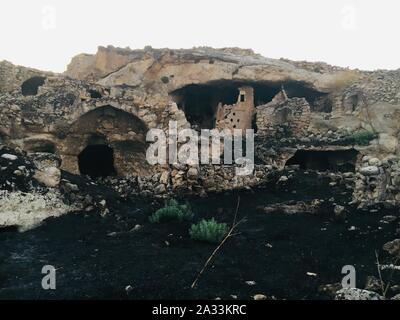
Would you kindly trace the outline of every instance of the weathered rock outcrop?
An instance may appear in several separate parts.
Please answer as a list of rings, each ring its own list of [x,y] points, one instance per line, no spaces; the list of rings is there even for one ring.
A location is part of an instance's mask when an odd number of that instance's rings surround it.
[[[29,153],[50,153],[60,158],[60,164],[46,163],[41,168],[42,175],[50,167],[59,167],[70,172],[99,176],[113,175],[127,179],[137,186],[137,190],[160,194],[182,188],[197,193],[253,186],[267,182],[271,173],[279,173],[287,164],[315,170],[341,170],[358,172],[351,178],[356,180],[354,200],[368,203],[383,202],[399,203],[397,168],[400,98],[400,71],[366,72],[335,67],[322,63],[297,62],[265,58],[251,51],[236,48],[214,49],[206,47],[179,50],[146,48],[141,51],[100,46],[96,55],[82,54],[73,58],[64,75],[53,74],[16,66],[6,62],[0,62],[0,142],[23,149]],[[224,127],[235,128],[233,121],[243,120],[231,107],[227,112],[217,115],[218,106],[232,106],[237,103],[243,103],[239,88],[248,88],[254,112],[242,110],[246,116],[244,127],[252,126],[256,131],[255,143],[257,168],[252,175],[242,179],[232,176],[232,168],[211,165],[179,168],[168,165],[150,166],[144,157],[147,149],[146,132],[154,127],[167,133],[170,120],[177,121],[178,128],[208,129]],[[48,185],[57,185],[59,179],[53,179]],[[370,163],[364,156],[378,160]],[[105,161],[96,162],[96,157]]]

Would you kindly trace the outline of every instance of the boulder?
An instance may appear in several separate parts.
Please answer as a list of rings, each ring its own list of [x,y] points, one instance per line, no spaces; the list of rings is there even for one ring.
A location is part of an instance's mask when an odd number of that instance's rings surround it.
[[[368,166],[360,169],[360,173],[365,176],[368,176],[375,175],[379,174],[379,168],[376,166]]]
[[[395,240],[385,243],[383,247],[383,250],[387,252],[392,255],[400,255],[400,239],[395,239]]]
[[[39,182],[43,184],[48,187],[53,188],[57,187],[59,185],[61,177],[61,172],[58,168],[54,167],[48,167],[41,170],[37,170],[35,173],[34,178]]]
[[[6,154],[2,154],[1,157],[2,158],[7,160],[14,161],[18,159],[18,157],[14,155],[5,153]]]
[[[346,214],[346,210],[344,206],[339,205],[335,205],[334,210],[335,219],[341,221],[345,220],[347,215]]]
[[[197,179],[198,175],[198,170],[195,168],[192,167],[188,170],[187,175],[187,176],[189,180],[193,180]]]

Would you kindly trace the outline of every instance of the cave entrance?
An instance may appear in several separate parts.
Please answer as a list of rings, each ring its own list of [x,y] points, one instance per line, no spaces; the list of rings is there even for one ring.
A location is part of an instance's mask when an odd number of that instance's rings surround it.
[[[215,114],[219,101],[223,104],[236,104],[239,93],[238,87],[233,85],[220,84],[216,85],[188,85],[181,89],[174,91],[171,96],[178,106],[178,108],[184,111],[187,119],[192,126],[205,129],[211,129],[215,127]]]
[[[116,171],[114,167],[114,153],[112,148],[106,145],[88,145],[78,156],[78,160],[79,170],[82,175],[87,175],[92,178],[105,177],[115,175]]]
[[[198,85],[193,84],[174,91],[170,94],[172,98],[177,104],[179,108],[184,111],[187,119],[193,126],[206,129],[211,129],[215,127],[215,116],[217,107],[220,102],[224,105],[232,105],[238,102],[238,98],[242,99],[245,97],[239,97],[239,87],[251,86],[254,91],[254,98],[255,106],[267,103],[273,99],[273,98],[280,90],[279,84],[274,85],[261,83],[245,82],[219,81],[215,81],[210,83]]]
[[[38,94],[38,91],[39,87],[43,85],[45,81],[46,77],[36,76],[29,79],[24,82],[23,83],[21,87],[21,91],[24,96],[33,96]]]
[[[220,80],[210,82],[206,84],[191,84],[170,93],[172,100],[177,103],[179,109],[184,110],[187,120],[196,128],[211,129],[215,127],[215,116],[218,104],[220,102],[227,105],[233,105],[243,97],[239,97],[239,88],[248,86],[253,88],[254,92],[254,107],[259,106],[269,102],[284,88],[289,98],[298,97],[303,97],[310,103],[311,107],[315,109],[314,105],[318,105],[325,102],[326,94],[319,92],[308,87],[301,83],[295,82],[261,82]],[[325,109],[329,109],[329,106],[324,106]]]
[[[301,169],[308,170],[328,171],[343,172],[355,172],[355,167],[357,159],[358,152],[354,148],[349,150],[322,151],[308,150],[298,150],[293,157],[286,162],[286,166],[291,165],[299,165]]]

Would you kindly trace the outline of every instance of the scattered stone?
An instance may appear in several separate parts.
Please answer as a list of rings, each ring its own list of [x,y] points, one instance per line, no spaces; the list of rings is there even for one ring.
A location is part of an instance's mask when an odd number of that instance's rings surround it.
[[[390,289],[393,293],[398,294],[400,293],[400,285],[394,285],[390,287]]]
[[[43,171],[37,170],[35,173],[34,178],[39,182],[50,188],[54,188],[58,186],[60,184],[61,176],[61,172],[58,168],[54,167],[48,167],[41,170]]]
[[[64,191],[68,193],[69,192],[77,192],[79,191],[79,187],[75,184],[69,183],[69,182],[64,185]]]
[[[376,166],[368,166],[360,169],[360,173],[365,176],[370,176],[379,174],[379,168]]]
[[[368,162],[370,166],[379,166],[381,165],[381,161],[377,158],[370,158]]]
[[[257,294],[253,296],[253,300],[259,301],[263,300],[267,300],[267,296],[263,294]]]
[[[388,216],[384,216],[380,221],[381,223],[385,223],[387,224],[393,222],[397,220],[397,217],[392,215],[386,215]]]
[[[382,296],[376,293],[371,291],[354,288],[344,288],[338,291],[337,291],[335,296],[335,300],[384,300],[386,299]]]
[[[366,280],[365,289],[365,290],[377,292],[381,291],[382,286],[381,285],[381,281],[377,278],[373,276],[368,276]]]
[[[346,211],[344,206],[339,205],[335,205],[334,210],[335,219],[339,221],[343,221],[345,220],[347,216]]]
[[[155,194],[161,194],[166,192],[166,188],[164,184],[161,184],[157,186],[154,190]]]
[[[163,171],[160,177],[160,183],[166,185],[168,184],[169,180],[169,171]]]
[[[330,299],[334,299],[336,292],[342,289],[342,284],[340,283],[335,283],[333,284],[328,284],[319,286],[318,291],[320,293],[324,295],[328,298]]]
[[[18,157],[14,155],[5,153],[6,154],[2,154],[1,157],[2,158],[3,158],[7,160],[14,161],[18,159]]]
[[[139,230],[143,227],[141,225],[137,224],[128,232],[134,232]]]
[[[106,235],[110,237],[115,237],[117,234],[117,232],[111,232]]]
[[[197,179],[198,175],[198,170],[195,168],[192,167],[188,170],[187,175],[187,176],[189,180],[192,179]]]
[[[130,293],[134,288],[130,285],[129,285],[125,287],[125,290],[128,295],[130,294]]]
[[[400,253],[400,239],[395,239],[395,240],[388,242],[383,245],[383,250],[387,252],[392,255],[399,255]]]
[[[278,181],[278,182],[282,182],[280,183],[285,182],[286,182],[290,179],[286,176],[284,175],[280,177]]]

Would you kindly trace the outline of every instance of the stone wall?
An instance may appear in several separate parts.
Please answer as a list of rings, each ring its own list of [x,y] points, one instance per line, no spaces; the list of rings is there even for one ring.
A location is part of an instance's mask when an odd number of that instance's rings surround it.
[[[256,121],[258,133],[267,136],[294,136],[298,137],[302,136],[307,129],[310,123],[310,106],[304,98],[292,98],[290,99],[285,99],[272,101],[272,102],[265,105],[259,106],[256,109]]]
[[[239,87],[239,95],[236,104],[232,105],[223,105],[219,103],[216,114],[216,128],[220,130],[227,129],[233,130],[238,129],[244,130],[252,128],[252,120],[254,112],[254,91],[252,87],[247,86],[245,87]]]
[[[362,206],[380,203],[386,203],[390,205],[400,204],[400,159],[396,156],[390,156],[386,157],[381,160],[377,158],[369,156],[363,156],[361,164],[356,175],[356,185],[354,193],[354,198],[360,202]]]

